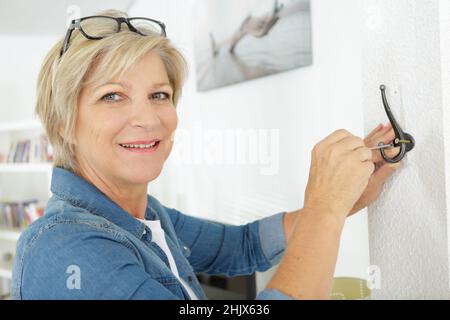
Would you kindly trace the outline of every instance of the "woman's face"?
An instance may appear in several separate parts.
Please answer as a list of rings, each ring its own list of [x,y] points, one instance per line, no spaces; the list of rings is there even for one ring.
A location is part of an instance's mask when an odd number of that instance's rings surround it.
[[[173,92],[163,62],[157,53],[151,52],[134,64],[121,78],[113,78],[108,83],[98,86],[86,86],[80,93],[76,126],[75,151],[77,162],[81,173],[88,176],[95,175],[100,179],[128,185],[146,184],[157,177],[161,172],[163,165],[171,150],[173,142],[172,137],[177,125],[177,115],[172,100]]]

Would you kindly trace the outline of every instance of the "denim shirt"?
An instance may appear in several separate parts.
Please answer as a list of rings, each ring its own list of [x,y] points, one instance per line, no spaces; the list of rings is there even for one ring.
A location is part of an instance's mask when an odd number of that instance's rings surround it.
[[[95,186],[79,176],[67,170],[54,167],[51,184],[52,195],[48,202],[44,215],[22,232],[17,244],[13,270],[12,299],[189,299],[189,295],[170,269],[166,255],[152,240],[151,230],[112,201]],[[284,212],[241,226],[228,225],[186,215],[172,208],[166,207],[151,195],[147,195],[146,220],[159,220],[166,234],[166,240],[175,260],[180,275],[192,289],[199,299],[207,299],[194,273],[220,274],[228,276],[243,275],[266,270],[279,262],[285,248],[285,242],[282,219]],[[291,299],[275,289],[265,289],[258,294],[257,299]]]

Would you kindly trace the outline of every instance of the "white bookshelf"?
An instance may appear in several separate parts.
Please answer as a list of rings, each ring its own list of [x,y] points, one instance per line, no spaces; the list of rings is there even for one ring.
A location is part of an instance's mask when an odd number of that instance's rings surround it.
[[[11,280],[12,278],[12,263],[0,263],[0,277],[5,278]]]
[[[5,278],[11,280],[12,278],[12,269],[9,268],[11,267],[5,268],[1,268],[0,266],[0,277]]]
[[[0,228],[0,241],[3,240],[7,240],[15,242],[19,239],[21,232],[20,230],[3,228]]]
[[[0,165],[0,202],[9,201],[20,201],[33,199],[37,199],[43,206],[51,195],[50,188],[52,168],[52,163],[43,163],[39,162],[29,163],[10,163],[2,162]],[[9,151],[9,146],[13,140],[23,139],[44,133],[41,123],[37,120],[31,118],[30,120],[4,121],[0,122],[0,151],[4,154]],[[12,280],[12,266],[13,260],[3,258],[14,256],[15,252],[15,247],[21,233],[19,229],[10,229],[0,225],[0,279]]]
[[[39,130],[43,129],[41,123],[37,120],[32,120],[34,119],[30,120],[17,121],[5,122],[0,122],[0,133],[5,132],[3,133],[15,132],[13,131],[34,130]]]
[[[10,172],[12,173],[23,172],[27,173],[39,172],[48,173],[50,172],[52,168],[52,164],[50,163],[0,163],[0,173],[6,173]]]

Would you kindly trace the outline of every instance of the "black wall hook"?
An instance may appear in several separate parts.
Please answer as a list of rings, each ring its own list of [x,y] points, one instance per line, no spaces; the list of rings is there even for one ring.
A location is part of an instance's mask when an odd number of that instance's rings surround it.
[[[400,161],[405,157],[406,153],[410,151],[414,148],[415,144],[415,140],[412,135],[404,132],[403,131],[397,122],[391,111],[387,100],[385,91],[387,86],[381,85],[380,87],[382,99],[385,111],[388,117],[393,129],[395,133],[395,139],[390,143],[394,147],[400,147],[400,151],[394,158],[389,158],[385,153],[384,147],[380,149],[380,153],[385,161],[391,163],[396,163]],[[380,143],[382,146],[383,142]]]

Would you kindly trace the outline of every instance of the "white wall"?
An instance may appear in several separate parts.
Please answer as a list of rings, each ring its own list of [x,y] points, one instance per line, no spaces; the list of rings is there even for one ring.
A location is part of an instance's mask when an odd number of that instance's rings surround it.
[[[57,39],[50,36],[16,36],[0,35],[0,102],[0,123],[11,121],[28,120],[33,118],[36,94],[36,83],[39,70],[46,53]],[[47,186],[49,185],[49,179],[45,173],[1,173],[0,178],[0,199],[7,199],[11,201],[20,201],[36,198],[44,203],[48,196]],[[9,150],[11,141],[15,141],[40,134],[39,130],[22,132],[0,132],[0,153],[7,154]]]
[[[378,86],[382,83],[387,85],[391,107],[406,131],[410,132],[416,139],[416,148],[406,157],[404,166],[386,186],[383,194],[375,204],[369,208],[370,259],[372,264],[379,266],[381,271],[381,288],[373,293],[373,298],[398,299],[449,298],[449,274],[445,166],[443,109],[448,112],[449,83],[448,78],[449,30],[448,18],[450,13],[448,1],[430,0],[417,1],[403,0],[366,0],[362,2],[363,22],[362,29],[363,39],[363,104],[366,127],[384,117]],[[446,128],[447,141],[449,136]]]
[[[2,76],[0,78],[0,99],[1,103],[0,110],[0,121],[10,121],[27,119],[31,119],[33,114],[36,94],[36,84],[38,73],[44,58],[47,53],[56,41],[57,38],[53,36],[32,36],[22,35],[18,36],[0,35],[0,71]]]
[[[359,12],[355,0],[336,1],[328,0],[312,0],[313,66],[203,93],[198,93],[195,88],[194,60],[192,31],[193,27],[192,15],[194,1],[173,1],[137,1],[130,11],[130,15],[143,15],[160,19],[166,23],[168,35],[187,57],[191,71],[179,109],[180,127],[194,131],[196,123],[205,128],[216,128],[279,129],[280,135],[279,157],[280,161],[278,174],[270,176],[260,175],[258,166],[178,165],[168,163],[157,183],[150,187],[166,204],[174,206],[189,214],[235,223],[246,221],[233,219],[238,215],[245,215],[249,219],[267,215],[283,210],[293,210],[301,207],[309,170],[311,148],[322,138],[338,128],[345,128],[355,134],[362,135],[361,82],[359,24]],[[369,264],[366,213],[349,219],[344,232],[336,275],[366,277],[366,269]],[[258,289],[262,288],[269,277],[269,273],[259,278]]]
[[[443,118],[444,122],[443,131],[445,146],[445,160],[446,190],[450,190],[450,170],[449,166],[450,152],[450,126],[446,125],[446,124],[450,123],[450,1],[444,0],[439,0],[440,32],[440,51],[441,55],[442,99],[442,103],[444,116]],[[447,247],[449,251],[449,260],[450,258],[450,240],[448,236],[448,230],[450,230],[450,219],[447,218]],[[450,197],[447,196],[446,208],[450,208]],[[449,276],[450,278],[450,271]]]

